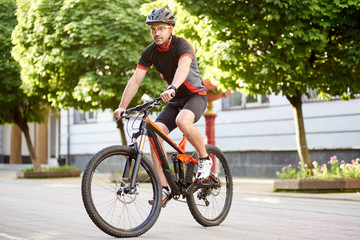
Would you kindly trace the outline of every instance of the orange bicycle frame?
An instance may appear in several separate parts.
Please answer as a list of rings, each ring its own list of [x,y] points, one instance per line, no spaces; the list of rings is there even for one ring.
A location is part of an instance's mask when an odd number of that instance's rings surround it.
[[[179,194],[183,191],[176,183],[173,177],[167,160],[166,155],[163,150],[157,136],[161,137],[165,142],[169,144],[172,148],[178,152],[177,157],[181,162],[187,166],[190,162],[194,163],[194,164],[198,165],[198,161],[191,156],[185,154],[185,149],[187,140],[185,135],[182,140],[178,145],[171,140],[156,124],[147,117],[142,119],[146,126],[146,133],[148,136],[151,145],[154,150],[162,168],[166,179],[171,188],[175,193]]]

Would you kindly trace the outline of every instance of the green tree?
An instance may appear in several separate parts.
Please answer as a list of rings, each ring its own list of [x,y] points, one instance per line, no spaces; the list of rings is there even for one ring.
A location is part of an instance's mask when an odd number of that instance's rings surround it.
[[[238,0],[213,0],[207,1],[177,0],[183,4],[188,11],[202,19],[206,16],[212,20],[209,24],[216,35],[216,45],[211,46],[214,50],[211,61],[216,62],[215,66],[219,67],[223,73],[219,80],[223,85],[235,89],[242,88],[253,93],[264,94],[272,92],[286,96],[293,108],[299,157],[302,162],[312,166],[311,160],[306,140],[305,130],[302,112],[302,95],[307,94],[308,89],[317,89],[325,96],[340,96],[344,99],[352,98],[355,94],[360,92],[360,83],[359,79],[360,63],[360,1],[321,0],[289,0],[285,1],[277,0],[258,1]]]
[[[37,158],[36,154],[30,135],[28,123],[31,122],[40,122],[44,120],[44,114],[46,113],[47,109],[36,96],[26,96],[21,88],[20,69],[19,64],[11,57],[11,50],[13,46],[11,40],[11,35],[17,23],[15,14],[16,10],[16,0],[0,0],[0,20],[2,24],[0,26],[0,86],[1,84],[0,93],[0,124],[9,123],[17,124],[24,134],[32,162],[36,170],[40,170],[40,164]]]
[[[49,101],[54,108],[64,108],[73,107],[84,111],[95,109],[117,108],[124,88],[133,72],[143,49],[152,41],[145,24],[145,18],[139,14],[140,2],[128,0],[61,0],[19,0],[18,19],[19,23],[14,34],[14,41],[16,45],[13,52],[16,59],[22,67],[22,80],[28,95],[37,95]],[[150,95],[158,94],[165,85],[158,75],[151,69],[131,104],[138,104],[144,92]],[[126,139],[122,133],[123,144]],[[118,126],[122,130],[124,126]]]
[[[0,19],[2,24],[0,26],[0,52],[1,56],[0,61],[0,79],[1,83],[0,94],[0,107],[2,110],[0,111],[1,121],[2,123],[6,122],[10,120],[10,112],[8,106],[12,104],[18,105],[17,101],[20,95],[21,98],[21,91],[19,88],[21,84],[20,75],[20,70],[19,66],[16,62],[11,55],[11,50],[13,46],[11,42],[11,34],[13,30],[17,23],[15,15],[16,8],[16,4],[15,0],[2,0],[0,3]]]

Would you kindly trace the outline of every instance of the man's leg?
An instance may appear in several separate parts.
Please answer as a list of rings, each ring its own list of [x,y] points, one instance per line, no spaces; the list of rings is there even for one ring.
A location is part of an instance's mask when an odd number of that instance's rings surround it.
[[[193,112],[189,110],[185,109],[179,113],[179,114],[176,119],[176,123],[179,128],[183,133],[188,140],[196,150],[198,152],[199,158],[204,158],[208,156],[204,143],[202,135],[200,131],[197,127],[193,125],[194,123],[195,116]]]
[[[152,146],[150,144],[151,156],[155,170],[156,170],[161,182],[161,185],[164,187],[168,187],[168,184],[163,172],[158,158]],[[165,124],[164,124],[160,122],[156,122],[156,124],[167,136],[169,133],[169,131]],[[163,139],[160,137],[158,137],[160,144],[161,145],[165,155],[166,157],[166,153],[165,148],[163,144]]]
[[[195,117],[194,113],[187,109],[183,109],[179,114],[176,120],[177,125],[182,132],[183,132],[185,136],[197,151],[199,156],[199,164],[198,169],[196,175],[196,180],[200,181],[208,178],[211,172],[211,168],[213,164],[212,159],[208,155],[204,143],[201,133],[198,128],[193,125]]]

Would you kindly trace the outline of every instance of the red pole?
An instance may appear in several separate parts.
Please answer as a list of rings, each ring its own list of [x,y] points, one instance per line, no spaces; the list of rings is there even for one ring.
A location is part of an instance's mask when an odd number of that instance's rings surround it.
[[[217,115],[215,112],[212,112],[208,111],[208,112],[204,114],[204,115],[206,122],[206,132],[207,144],[215,145],[216,144],[215,139],[215,119]],[[212,172],[215,172],[215,160],[214,156],[211,156],[210,154],[210,156],[213,160]]]
[[[215,145],[216,144],[215,139],[215,119],[217,115],[216,113],[205,113],[204,115],[206,122],[206,132],[207,144]]]

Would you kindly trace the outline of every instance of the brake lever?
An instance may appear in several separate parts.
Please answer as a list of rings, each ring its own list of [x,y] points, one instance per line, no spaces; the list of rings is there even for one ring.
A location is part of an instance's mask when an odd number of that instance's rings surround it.
[[[130,119],[130,115],[126,110],[124,111],[120,114],[120,119],[126,118],[124,119]]]
[[[130,119],[130,117],[128,113],[126,111],[126,110],[122,112],[121,111],[120,118],[116,118],[114,115],[114,119],[116,120],[116,124],[117,123],[123,119],[125,118],[126,119]]]

